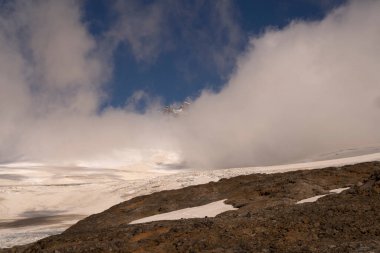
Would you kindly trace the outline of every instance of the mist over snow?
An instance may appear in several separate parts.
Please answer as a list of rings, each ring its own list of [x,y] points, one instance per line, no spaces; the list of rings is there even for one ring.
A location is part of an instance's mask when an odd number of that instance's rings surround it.
[[[259,37],[250,37],[250,46],[240,57],[233,73],[223,89],[218,94],[205,90],[192,104],[187,113],[175,118],[162,114],[160,99],[139,94],[138,99],[145,98],[149,105],[145,113],[140,113],[133,109],[133,100],[122,109],[109,107],[99,110],[107,95],[105,87],[112,74],[112,55],[115,48],[115,38],[133,40],[133,48],[142,59],[147,57],[147,51],[142,50],[139,40],[144,34],[137,34],[132,28],[118,37],[112,32],[109,37],[97,38],[92,36],[82,18],[80,1],[11,1],[0,10],[0,163],[23,160],[35,161],[66,162],[93,159],[126,150],[165,150],[178,152],[188,167],[232,167],[282,163],[295,161],[318,154],[339,149],[376,144],[380,142],[380,61],[380,1],[371,0],[353,1],[337,9],[318,22],[295,21],[281,30],[269,29]],[[158,43],[146,46],[152,51],[161,44]],[[137,22],[124,17],[123,22]],[[226,22],[226,27],[233,26]],[[142,28],[150,31],[148,26]]]

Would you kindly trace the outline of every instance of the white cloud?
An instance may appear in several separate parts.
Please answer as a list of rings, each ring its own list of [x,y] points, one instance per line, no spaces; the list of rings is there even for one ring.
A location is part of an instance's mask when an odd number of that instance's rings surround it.
[[[240,59],[233,76],[224,89],[218,94],[204,92],[192,105],[188,113],[179,118],[168,118],[160,113],[155,103],[145,114],[136,114],[129,108],[119,110],[107,108],[100,115],[96,112],[103,97],[100,87],[111,67],[106,54],[100,51],[100,42],[91,37],[81,19],[80,7],[76,1],[17,1],[0,12],[0,160],[6,161],[23,157],[30,160],[45,160],[66,161],[90,158],[123,149],[150,148],[178,150],[190,166],[220,167],[282,163],[296,160],[337,149],[380,142],[378,127],[380,122],[379,106],[380,88],[379,60],[380,48],[380,1],[355,1],[327,16],[323,21],[310,23],[296,22],[281,30],[269,30],[260,37],[251,39],[251,47]],[[150,101],[144,93],[136,94],[135,99]],[[227,15],[224,8],[220,15]]]
[[[41,138],[33,145],[37,153],[42,142],[48,146],[50,140],[39,134],[41,129],[46,129],[45,135],[60,135],[52,127],[56,117],[65,118],[70,114],[86,115],[96,112],[101,95],[99,87],[107,73],[108,67],[102,57],[96,50],[96,43],[87,32],[86,27],[82,24],[78,2],[74,1],[66,1],[39,0],[35,1],[12,1],[3,3],[0,18],[0,69],[1,109],[0,113],[2,121],[0,128],[0,158],[7,160],[29,154],[23,149],[29,145],[28,140],[29,136],[37,136]],[[48,123],[43,128],[36,129],[42,122]],[[42,149],[40,157],[45,155]]]
[[[182,142],[184,151],[188,158],[203,166],[241,166],[255,164],[288,162],[336,149],[376,143],[380,142],[380,135],[377,129],[380,122],[379,107],[376,102],[380,94],[380,78],[378,61],[380,50],[380,15],[380,3],[376,1],[356,1],[346,7],[341,8],[332,13],[323,21],[310,23],[296,22],[281,30],[267,31],[262,37],[251,39],[251,48],[241,60],[236,72],[224,90],[219,94],[203,94],[194,106],[189,118],[184,120],[191,126],[189,130],[193,137]]]

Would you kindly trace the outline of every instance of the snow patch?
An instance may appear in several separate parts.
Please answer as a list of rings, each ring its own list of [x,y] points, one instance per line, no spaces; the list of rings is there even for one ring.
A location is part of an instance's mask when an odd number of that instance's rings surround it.
[[[328,194],[319,195],[309,198],[304,199],[297,202],[296,204],[309,203],[317,201],[318,199],[328,195],[333,194],[338,194],[350,188],[348,187],[344,188],[340,188],[329,190],[330,194]]]
[[[296,204],[309,203],[317,201],[318,199],[323,197],[329,194],[325,194],[323,195],[319,195],[309,198],[304,199],[297,202]]]
[[[235,208],[230,205],[225,204],[226,199],[214,202],[205,205],[189,208],[182,209],[166,213],[151,216],[136,220],[131,222],[130,224],[136,224],[164,220],[173,220],[186,219],[195,218],[214,217],[221,213],[232,210],[236,210],[238,208]]]
[[[330,193],[334,193],[338,194],[350,188],[351,187],[347,187],[345,188],[339,188],[331,190],[330,189]]]

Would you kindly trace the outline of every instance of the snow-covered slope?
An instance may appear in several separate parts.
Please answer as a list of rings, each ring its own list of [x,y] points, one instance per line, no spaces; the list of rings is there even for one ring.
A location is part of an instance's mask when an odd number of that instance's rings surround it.
[[[358,163],[368,161],[380,160],[380,153],[331,160],[275,166],[224,169],[220,170],[182,170],[164,169],[173,167],[164,164],[174,165],[176,160],[176,154],[169,152],[160,151],[150,153],[145,157],[138,157],[124,166],[111,160],[96,160],[91,163],[82,161],[74,165],[59,166],[29,163],[0,165],[0,247],[4,247],[31,242],[43,237],[60,232],[84,216],[103,211],[113,205],[137,196],[163,190],[176,189],[192,185],[206,183],[224,178],[255,173],[270,173],[283,172],[304,169],[312,169]]]

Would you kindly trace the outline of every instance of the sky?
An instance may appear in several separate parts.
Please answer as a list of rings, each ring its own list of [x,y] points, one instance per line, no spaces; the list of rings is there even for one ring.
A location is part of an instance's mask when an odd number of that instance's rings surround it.
[[[237,57],[242,54],[248,45],[250,37],[260,35],[270,28],[282,28],[294,20],[318,20],[322,18],[331,10],[346,2],[341,0],[314,1],[316,0],[262,1],[258,0],[254,1],[243,0],[235,1],[175,1],[171,0],[151,1],[117,1],[116,5],[105,0],[85,1],[83,8],[83,20],[92,36],[100,38],[108,33],[116,33],[120,36],[114,46],[112,59],[113,66],[112,75],[107,84],[105,91],[109,96],[102,106],[124,107],[134,93],[143,91],[150,96],[159,97],[165,105],[183,101],[188,97],[198,97],[204,88],[219,92],[226,82],[234,69]],[[144,109],[144,102],[138,109]]]
[[[378,145],[380,141],[378,126],[380,122],[380,77],[379,73],[380,35],[380,2],[375,0],[330,1],[302,0],[276,1],[203,1],[145,0],[137,1],[73,0],[63,1],[53,0],[13,1],[1,0],[0,7],[0,162],[37,161],[56,163],[74,163],[78,161],[102,159],[137,159],[156,150],[177,154],[179,163],[186,167],[216,168],[276,164],[293,162],[340,149]],[[162,113],[163,106],[184,101],[187,97],[192,101],[189,110],[178,117],[169,116]]]

